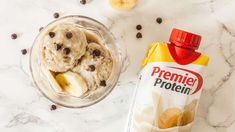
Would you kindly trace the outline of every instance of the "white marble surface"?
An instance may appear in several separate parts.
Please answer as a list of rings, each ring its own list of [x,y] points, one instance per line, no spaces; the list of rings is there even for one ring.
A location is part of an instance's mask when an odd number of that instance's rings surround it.
[[[235,0],[183,0],[179,1],[171,0],[141,0],[138,6],[133,10],[129,12],[119,12],[111,9],[106,0],[92,0],[85,6],[79,4],[79,0],[1,0],[0,3],[0,91],[0,132],[19,132],[17,131],[29,132],[123,132],[125,126],[132,93],[135,88],[139,66],[149,42],[156,40],[167,41],[172,27],[176,27],[188,30],[202,35],[203,39],[200,50],[210,56],[210,61],[205,81],[204,88],[196,122],[192,132],[235,132],[235,103],[234,99],[235,93],[235,16]],[[120,80],[114,91],[104,100],[96,105],[83,109],[71,109],[60,107],[54,111],[49,110],[51,103],[40,93],[32,82],[28,66],[28,55],[22,56],[20,50],[24,48],[30,48],[36,35],[40,27],[54,20],[53,15],[54,12],[58,12],[63,16],[75,14],[90,16],[104,23],[115,35],[121,45],[126,47],[128,56],[126,63],[129,62],[129,66],[125,72],[121,75]],[[143,24],[143,37],[140,41],[135,38],[136,30],[135,28],[136,24]],[[13,40],[9,37],[14,31],[19,35],[18,39]],[[159,25],[155,21],[155,17],[163,17],[163,23]]]

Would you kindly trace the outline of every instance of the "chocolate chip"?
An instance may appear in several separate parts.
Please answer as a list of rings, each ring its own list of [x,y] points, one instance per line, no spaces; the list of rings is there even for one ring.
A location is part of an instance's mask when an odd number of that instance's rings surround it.
[[[52,39],[55,35],[55,33],[53,32],[49,32],[49,35]]]
[[[60,13],[56,12],[53,14],[54,18],[59,18],[59,14]]]
[[[65,63],[69,63],[71,59],[71,57],[66,56],[62,57],[65,59],[63,60]]]
[[[142,35],[139,31],[136,35],[136,38],[139,38],[137,39],[142,38]]]
[[[12,40],[13,39],[17,39],[17,35],[18,34],[14,33],[12,34],[11,35]]]
[[[62,45],[60,44],[56,44],[56,49],[57,51],[61,49],[62,47]]]
[[[100,86],[104,86],[105,87],[106,86],[106,82],[107,81],[104,80],[100,81]]]
[[[22,55],[23,55],[27,54],[27,50],[26,49],[22,49],[21,51]]]
[[[66,56],[62,57],[65,59],[70,59],[70,57]]]
[[[44,28],[42,27],[40,27],[39,30],[39,32]]]
[[[94,58],[95,57],[99,57],[101,54],[100,50],[96,49],[92,52]]]
[[[86,4],[86,0],[80,0],[80,3],[84,5]]]
[[[137,31],[138,30],[141,30],[142,28],[142,26],[140,24],[136,26]]]
[[[76,65],[80,64],[82,60],[81,58],[77,60]]]
[[[162,18],[158,17],[156,20],[157,23],[160,24],[162,23]]]
[[[63,50],[64,54],[68,55],[70,52],[71,51],[70,48],[64,48]]]
[[[95,71],[95,69],[96,69],[94,65],[89,65],[89,67],[88,71],[92,71],[91,72]]]
[[[53,104],[53,106],[52,104],[50,110],[52,111],[57,109],[57,106]]]
[[[67,38],[70,39],[74,36],[73,35],[71,32],[67,32],[66,35]]]

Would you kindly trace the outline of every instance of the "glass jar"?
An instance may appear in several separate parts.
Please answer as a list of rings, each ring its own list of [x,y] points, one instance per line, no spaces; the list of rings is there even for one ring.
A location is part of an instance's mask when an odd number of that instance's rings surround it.
[[[117,82],[121,72],[122,62],[122,52],[113,35],[103,24],[91,18],[83,16],[79,16],[73,15],[75,16],[70,16],[64,17],[54,21],[43,28],[43,29],[36,38],[33,45],[31,49],[30,60],[30,68],[34,82],[43,95],[53,102],[59,105],[72,108],[80,108],[89,106],[95,104],[103,99],[112,91],[115,86]],[[113,61],[113,66],[112,71],[107,81],[107,85],[104,87],[100,87],[93,91],[91,91],[84,96],[80,97],[71,96],[71,95],[58,92],[54,90],[53,86],[43,72],[41,67],[42,63],[40,59],[40,48],[41,42],[40,44],[39,39],[44,31],[45,33],[49,25],[55,24],[60,22],[64,22],[74,24],[82,30],[90,33],[98,38],[99,43],[108,49],[112,57]],[[95,39],[92,40],[96,41]]]

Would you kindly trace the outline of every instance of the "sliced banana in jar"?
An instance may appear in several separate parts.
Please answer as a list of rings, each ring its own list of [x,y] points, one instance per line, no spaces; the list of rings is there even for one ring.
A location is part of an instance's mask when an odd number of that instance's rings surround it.
[[[113,8],[117,10],[124,11],[129,10],[135,7],[138,1],[139,0],[109,0],[109,2],[112,8]]]
[[[58,74],[58,75],[55,76],[56,80],[62,88],[64,92],[65,92],[73,96],[78,97],[79,97],[85,94],[88,90],[88,88],[86,82],[79,74],[69,71],[67,72]]]

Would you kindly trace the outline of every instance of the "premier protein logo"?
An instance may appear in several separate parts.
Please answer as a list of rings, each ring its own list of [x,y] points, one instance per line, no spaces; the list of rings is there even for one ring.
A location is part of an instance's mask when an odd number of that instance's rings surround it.
[[[188,95],[192,95],[196,93],[201,89],[203,82],[201,75],[193,71],[186,69],[175,67],[167,67],[170,69],[174,69],[182,71],[185,71],[183,72],[178,72],[178,73],[165,70],[161,69],[160,67],[156,66],[157,67],[153,67],[153,72],[152,70],[151,76],[156,77],[156,79],[154,83],[154,86],[157,86],[164,89],[169,90],[180,93]],[[193,77],[188,75],[193,75]],[[182,73],[184,74],[179,74]],[[193,89],[194,88],[196,89]]]

